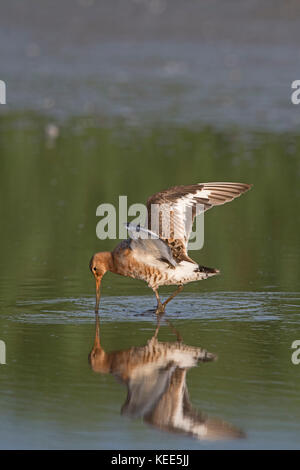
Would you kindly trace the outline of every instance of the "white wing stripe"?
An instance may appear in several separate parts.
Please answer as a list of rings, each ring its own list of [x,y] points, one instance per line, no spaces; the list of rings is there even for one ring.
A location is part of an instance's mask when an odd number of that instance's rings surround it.
[[[172,212],[175,239],[183,240],[186,249],[191,232],[194,217],[216,205],[220,205],[232,200],[251,188],[251,185],[241,183],[223,182],[213,182],[211,183],[201,183],[188,186],[177,186],[151,196],[148,201],[150,205],[154,204],[158,204],[162,219],[169,218]],[[166,211],[165,205],[168,209]]]

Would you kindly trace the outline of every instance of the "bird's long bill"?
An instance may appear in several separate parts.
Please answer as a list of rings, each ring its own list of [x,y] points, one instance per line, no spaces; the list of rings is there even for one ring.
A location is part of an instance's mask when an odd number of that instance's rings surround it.
[[[101,282],[102,278],[100,277],[98,278],[96,278],[96,298],[95,313],[98,315],[100,299],[100,290]]]

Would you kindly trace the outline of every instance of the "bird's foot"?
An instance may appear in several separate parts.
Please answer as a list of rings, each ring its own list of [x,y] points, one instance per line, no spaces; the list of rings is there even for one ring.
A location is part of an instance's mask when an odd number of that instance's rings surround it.
[[[165,312],[165,305],[161,303],[157,305],[156,312],[155,310],[156,315],[163,315]]]

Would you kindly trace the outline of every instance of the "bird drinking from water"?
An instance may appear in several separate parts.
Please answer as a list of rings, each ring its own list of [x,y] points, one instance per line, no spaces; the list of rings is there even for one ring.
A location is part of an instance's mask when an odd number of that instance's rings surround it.
[[[221,205],[234,199],[250,189],[252,185],[241,183],[219,182],[221,183],[204,183],[182,186],[176,186],[157,193],[148,198],[147,203],[148,218],[147,227],[143,228],[136,227],[134,231],[129,225],[129,238],[120,242],[112,252],[101,252],[94,254],[90,262],[90,269],[96,280],[96,301],[95,312],[97,313],[99,309],[101,280],[107,271],[136,279],[144,280],[153,291],[157,300],[156,314],[164,313],[166,305],[182,290],[184,284],[195,281],[206,279],[219,273],[218,269],[201,266],[188,256],[188,244],[192,229],[193,221],[196,216],[216,205]],[[159,223],[155,232],[152,231],[151,218],[151,209],[153,205],[157,208],[160,221],[168,218],[170,231],[167,235],[162,229],[161,223]],[[172,285],[178,286],[175,292],[163,302],[159,298],[158,287]],[[138,235],[138,233],[150,235],[146,238]]]

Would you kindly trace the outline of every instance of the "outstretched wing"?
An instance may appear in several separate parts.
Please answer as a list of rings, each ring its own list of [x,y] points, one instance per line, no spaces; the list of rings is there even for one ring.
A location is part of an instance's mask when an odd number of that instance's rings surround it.
[[[193,224],[194,218],[202,212],[207,210],[214,206],[223,204],[234,199],[250,189],[253,185],[241,183],[217,182],[215,183],[202,183],[184,186],[176,186],[155,194],[148,198],[147,202],[148,218],[148,228],[158,234],[171,248],[173,255],[177,262],[184,260],[192,261],[187,254],[187,247]],[[169,227],[168,236],[164,236],[164,227]],[[153,213],[158,217],[158,222],[153,220]]]

